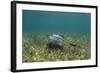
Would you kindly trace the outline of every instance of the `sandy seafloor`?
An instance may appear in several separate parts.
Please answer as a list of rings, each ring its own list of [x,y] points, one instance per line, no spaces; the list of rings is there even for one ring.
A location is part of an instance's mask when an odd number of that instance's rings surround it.
[[[71,32],[63,33],[65,38],[64,37],[64,41],[61,43],[57,45],[56,46],[50,43],[48,39],[48,36],[46,35],[59,34],[62,32],[45,32],[47,33],[43,32],[37,33],[29,32],[25,32],[23,33],[22,42],[22,59],[23,63],[32,62],[40,62],[55,61],[65,61],[80,60],[87,60],[91,58],[91,43],[90,36],[91,38],[90,34],[86,33],[78,32]]]

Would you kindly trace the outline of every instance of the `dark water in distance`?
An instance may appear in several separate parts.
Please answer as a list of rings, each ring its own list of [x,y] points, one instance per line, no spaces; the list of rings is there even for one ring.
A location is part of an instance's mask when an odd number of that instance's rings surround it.
[[[84,13],[68,12],[60,12],[48,11],[44,11],[28,10],[23,10],[22,15],[23,29],[22,27],[24,33],[25,32],[83,32],[90,33],[91,25],[91,14],[89,13]]]

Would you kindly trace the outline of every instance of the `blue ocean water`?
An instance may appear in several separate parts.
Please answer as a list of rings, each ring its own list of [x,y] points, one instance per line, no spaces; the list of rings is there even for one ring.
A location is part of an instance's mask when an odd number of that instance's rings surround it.
[[[85,32],[90,33],[91,25],[91,14],[89,13],[84,13],[68,12],[62,12],[48,11],[44,11],[28,10],[23,10],[22,15],[23,32]]]

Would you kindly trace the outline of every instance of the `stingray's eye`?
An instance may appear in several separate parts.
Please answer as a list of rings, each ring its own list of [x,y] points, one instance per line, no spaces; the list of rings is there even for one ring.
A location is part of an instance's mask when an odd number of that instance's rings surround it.
[[[58,34],[63,38],[64,38],[64,35],[62,34]]]

